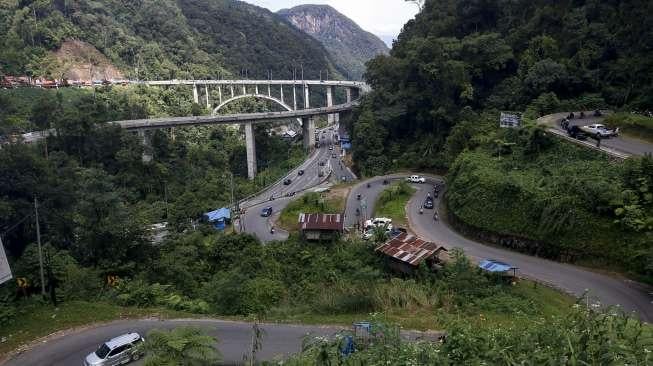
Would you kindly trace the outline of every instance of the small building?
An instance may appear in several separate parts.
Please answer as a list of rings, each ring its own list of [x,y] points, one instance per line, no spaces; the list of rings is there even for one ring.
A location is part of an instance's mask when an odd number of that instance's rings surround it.
[[[336,240],[344,231],[344,217],[342,214],[300,213],[299,218],[299,225],[301,236],[306,240],[312,240],[316,241],[327,240]]]
[[[442,263],[448,259],[447,249],[432,242],[428,242],[410,234],[403,232],[377,247],[375,251],[382,253],[387,257],[390,268],[396,271],[407,274],[413,274],[423,261],[425,262],[428,268],[432,270],[438,269]]]
[[[231,218],[231,214],[229,208],[220,208],[220,209],[206,213],[203,215],[206,221],[212,224],[216,229],[221,231],[225,229],[226,225],[230,224]]]

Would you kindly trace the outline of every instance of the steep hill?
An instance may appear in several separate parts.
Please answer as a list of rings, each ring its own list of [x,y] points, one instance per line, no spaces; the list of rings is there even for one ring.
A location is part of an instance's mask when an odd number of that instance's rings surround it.
[[[52,54],[68,40],[83,41],[95,47],[128,77],[154,78],[214,78],[229,73],[237,76],[246,69],[249,77],[267,77],[269,69],[274,77],[291,77],[293,68],[303,67],[306,77],[318,77],[320,70],[336,71],[327,52],[319,42],[289,24],[279,16],[265,9],[234,0],[145,0],[136,2],[116,0],[94,1],[90,0],[56,1],[39,1],[1,2],[0,12],[0,73],[19,75],[57,76],[65,72],[65,60]]]
[[[388,54],[388,49],[384,42],[376,36],[360,28],[355,22],[328,5],[303,5],[292,8],[279,10],[278,14],[286,18],[295,26],[319,40],[329,52],[337,66],[353,78],[360,79],[365,71],[365,63],[380,54]]]

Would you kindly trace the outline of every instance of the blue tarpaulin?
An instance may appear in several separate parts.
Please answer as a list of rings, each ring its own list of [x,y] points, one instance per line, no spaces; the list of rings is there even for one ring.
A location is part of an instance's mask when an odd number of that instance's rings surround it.
[[[517,268],[509,264],[502,262],[490,259],[486,259],[479,263],[479,267],[489,272],[497,273],[502,272],[506,272],[512,270],[516,270]]]
[[[220,208],[220,209],[206,213],[204,215],[205,219],[209,222],[213,224],[216,229],[221,230],[225,229],[227,223],[229,223],[231,215],[229,208]]]

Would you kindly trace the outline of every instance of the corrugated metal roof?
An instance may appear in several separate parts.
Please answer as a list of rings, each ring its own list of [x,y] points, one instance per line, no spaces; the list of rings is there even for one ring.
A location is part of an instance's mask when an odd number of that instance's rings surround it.
[[[441,251],[446,251],[445,247],[439,246],[435,243],[425,241],[413,235],[402,233],[401,234],[393,238],[376,248],[375,250],[383,253],[388,256],[389,256],[413,266],[417,266],[425,259]]]
[[[300,230],[321,230],[344,231],[344,222],[342,214],[332,214],[312,213],[314,214],[300,213],[299,218]]]

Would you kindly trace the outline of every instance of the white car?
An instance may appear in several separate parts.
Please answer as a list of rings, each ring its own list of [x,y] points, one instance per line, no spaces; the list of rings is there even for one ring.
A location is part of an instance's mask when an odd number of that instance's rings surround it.
[[[618,135],[618,129],[612,130],[608,129],[605,125],[601,124],[592,124],[581,127],[582,131],[592,136],[603,138],[607,138]]]
[[[406,181],[413,183],[425,183],[426,181],[426,179],[424,177],[416,175],[412,175],[412,176],[406,178]]]
[[[140,359],[143,355],[141,350],[138,346],[145,340],[137,333],[129,333],[111,339],[102,344],[96,351],[87,355],[84,361],[84,366],[111,366],[125,364]]]

